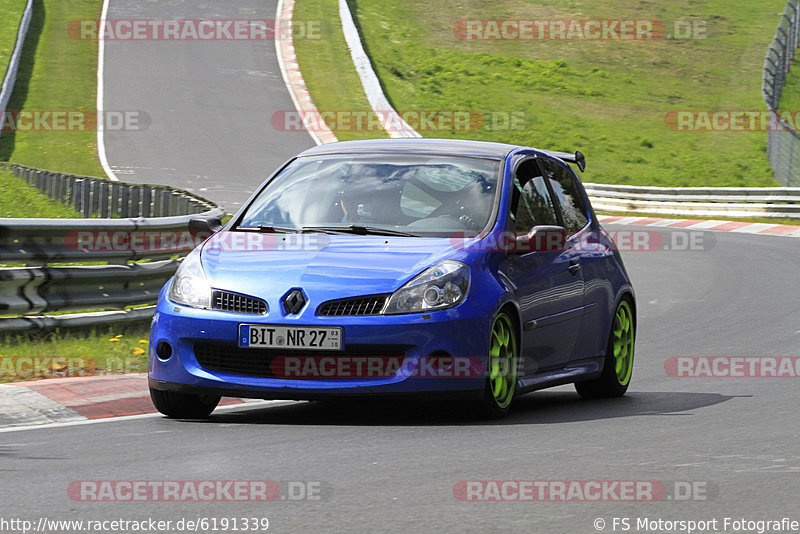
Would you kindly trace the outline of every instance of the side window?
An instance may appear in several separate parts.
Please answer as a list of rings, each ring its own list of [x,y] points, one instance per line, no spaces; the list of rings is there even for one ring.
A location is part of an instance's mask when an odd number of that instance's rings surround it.
[[[570,235],[579,231],[588,224],[588,219],[587,210],[577,184],[571,173],[562,167],[556,164],[548,162],[544,164],[545,172],[549,180],[550,185],[559,203],[565,227]]]
[[[549,193],[546,186],[539,167],[535,160],[527,160],[519,166],[514,178],[514,191],[512,196],[511,217],[514,222],[514,230],[521,233],[526,233],[533,227],[539,225],[558,225],[556,213]]]

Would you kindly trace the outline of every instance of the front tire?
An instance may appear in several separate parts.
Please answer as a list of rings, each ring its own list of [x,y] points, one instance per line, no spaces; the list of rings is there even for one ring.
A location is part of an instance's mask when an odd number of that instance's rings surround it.
[[[635,335],[635,325],[631,305],[628,300],[623,299],[617,306],[612,324],[603,370],[600,377],[593,380],[578,382],[575,385],[578,394],[587,398],[605,398],[620,397],[625,394],[630,383],[633,368]]]
[[[158,390],[150,388],[150,394],[152,402],[158,411],[170,418],[185,419],[201,419],[206,418],[211,414],[218,404],[220,400],[219,396],[192,394]]]
[[[519,350],[515,324],[512,318],[505,312],[501,311],[494,319],[490,335],[489,351],[486,368],[487,380],[481,410],[483,416],[490,419],[498,419],[504,417],[508,412],[516,392],[517,368],[519,357]]]

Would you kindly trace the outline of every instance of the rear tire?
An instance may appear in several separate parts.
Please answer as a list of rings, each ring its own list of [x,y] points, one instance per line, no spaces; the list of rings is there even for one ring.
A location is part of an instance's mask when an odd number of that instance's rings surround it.
[[[206,418],[211,414],[218,404],[220,400],[220,396],[181,393],[170,391],[163,391],[150,388],[150,394],[152,402],[158,411],[170,418],[187,419],[201,419]]]
[[[505,312],[501,311],[494,320],[490,334],[489,350],[486,369],[487,377],[483,400],[481,401],[479,413],[485,418],[492,419],[499,419],[504,417],[508,412],[516,393],[517,370],[519,351],[515,323],[511,316]]]
[[[621,397],[626,393],[631,379],[634,359],[635,327],[631,305],[628,300],[623,299],[617,306],[612,323],[602,374],[599,378],[575,383],[576,390],[580,396],[588,398],[606,398]]]

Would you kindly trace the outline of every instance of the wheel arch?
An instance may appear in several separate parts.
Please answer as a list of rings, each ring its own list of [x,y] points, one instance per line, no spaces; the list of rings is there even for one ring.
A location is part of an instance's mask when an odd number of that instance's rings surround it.
[[[505,312],[510,316],[514,323],[518,349],[521,352],[522,333],[521,316],[518,304],[515,301],[509,300],[499,306],[492,319],[492,322],[500,313]]]

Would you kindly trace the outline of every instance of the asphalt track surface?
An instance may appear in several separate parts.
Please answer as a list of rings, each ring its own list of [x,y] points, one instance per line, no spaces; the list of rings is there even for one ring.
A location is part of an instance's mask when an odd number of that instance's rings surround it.
[[[121,181],[162,184],[183,188],[220,203],[230,211],[235,211],[271,172],[296,153],[315,145],[308,133],[278,131],[271,126],[271,118],[275,112],[295,109],[279,71],[274,40],[204,41],[142,41],[107,40],[105,44],[104,109],[108,111],[139,112],[141,119],[139,129],[106,131],[104,135],[109,165]],[[139,0],[110,0],[107,19],[275,19],[276,0],[197,1],[175,0],[143,2]]]
[[[663,363],[671,356],[797,356],[800,291],[794,270],[798,254],[794,239],[706,232],[705,250],[630,252],[624,257],[638,294],[639,326],[633,382],[626,398],[586,402],[568,386],[525,395],[505,421],[476,422],[449,407],[429,405],[391,406],[370,401],[351,406],[299,403],[234,409],[213,415],[208,422],[175,421],[156,416],[94,424],[0,432],[1,501],[5,517],[70,519],[239,517],[268,516],[271,532],[595,532],[593,520],[603,518],[609,533],[615,517],[635,518],[697,520],[730,517],[756,519],[800,518],[797,378],[673,378],[666,374]],[[131,503],[75,502],[66,495],[69,483],[81,480],[145,480],[261,480],[321,482],[322,500],[293,502],[279,499],[270,503]],[[463,480],[656,480],[674,494],[674,481],[699,483],[698,500],[665,499],[658,502],[556,502],[552,503],[462,502],[453,497],[454,484]],[[681,230],[657,229],[668,240]]]

